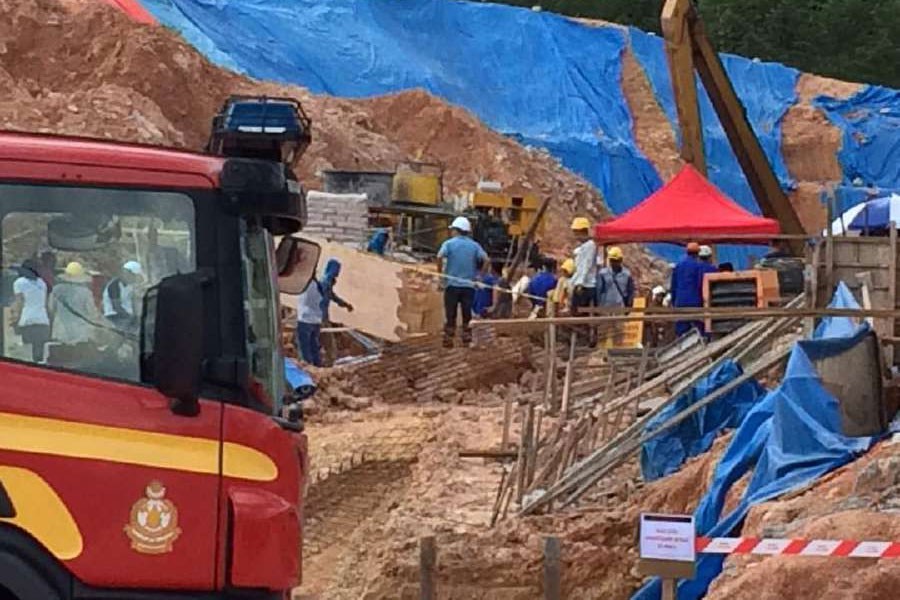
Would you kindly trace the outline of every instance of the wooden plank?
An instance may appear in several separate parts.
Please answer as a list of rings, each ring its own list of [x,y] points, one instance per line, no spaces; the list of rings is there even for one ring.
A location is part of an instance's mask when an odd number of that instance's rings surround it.
[[[544,594],[544,600],[562,600],[561,567],[561,548],[559,538],[552,536],[544,537],[543,560]]]
[[[530,514],[542,506],[561,496],[565,492],[574,490],[565,501],[564,506],[572,503],[593,484],[618,465],[620,460],[640,448],[642,444],[682,421],[697,411],[766,369],[786,358],[791,346],[769,353],[749,367],[742,376],[719,388],[649,433],[643,433],[643,427],[682,392],[673,393],[668,401],[638,420],[624,432],[587,457],[575,472],[567,474],[543,496],[521,509],[521,514]]]
[[[896,308],[897,304],[897,254],[898,250],[897,243],[897,232],[895,222],[891,221],[889,225],[890,256],[889,260],[888,293],[890,306]],[[893,366],[896,354],[896,349],[892,344],[887,350],[886,355],[886,359],[888,367]],[[890,337],[896,335],[896,317],[888,317],[888,328]]]
[[[517,458],[519,452],[500,449],[485,449],[481,450],[477,449],[465,449],[458,452],[458,456],[461,458],[477,458],[500,459],[512,459]]]
[[[562,506],[569,506],[574,502],[597,481],[618,465],[631,454],[641,448],[644,444],[660,435],[669,429],[679,424],[697,412],[755,377],[762,372],[778,364],[787,358],[792,350],[792,345],[784,348],[779,348],[769,353],[751,366],[744,374],[712,392],[657,427],[618,449],[603,467],[594,472],[563,502]],[[549,493],[539,500],[552,500]],[[644,423],[639,422],[642,428]]]
[[[709,318],[734,318],[759,320],[786,317],[872,317],[879,318],[900,316],[900,309],[890,309],[802,308],[768,307],[764,308],[744,308],[738,309],[728,308],[676,309],[666,312],[652,312],[628,316],[620,315],[609,315],[585,317],[557,317],[553,319],[506,319],[490,321],[473,321],[473,327],[490,325],[501,330],[511,329],[525,329],[537,327],[545,327],[550,323],[567,326],[613,323],[630,320],[639,320],[661,322],[669,322],[689,319],[694,320]]]
[[[436,557],[435,537],[431,536],[420,538],[420,600],[436,600],[436,595],[435,579]]]
[[[501,450],[505,451],[509,449],[509,438],[512,410],[512,397],[508,396],[505,401],[504,406],[502,435],[501,442]]]
[[[576,344],[576,339],[574,335],[570,337],[570,343],[568,359],[566,367],[561,403],[561,415],[563,420],[567,419],[569,415],[569,404],[573,372],[574,359]]]

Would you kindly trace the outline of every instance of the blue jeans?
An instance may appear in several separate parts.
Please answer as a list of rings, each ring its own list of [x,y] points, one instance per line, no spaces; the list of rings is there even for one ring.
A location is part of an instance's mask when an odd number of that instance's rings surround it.
[[[321,355],[321,345],[320,341],[321,331],[321,324],[317,324],[298,322],[296,332],[296,346],[304,362],[316,366],[322,366]]]

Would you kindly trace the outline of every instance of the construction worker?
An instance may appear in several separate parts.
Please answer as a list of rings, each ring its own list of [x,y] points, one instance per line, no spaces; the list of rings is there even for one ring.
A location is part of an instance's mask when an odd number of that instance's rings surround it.
[[[567,258],[560,267],[557,281],[557,285],[555,289],[551,294],[551,299],[556,305],[557,314],[568,305],[571,276],[574,274],[575,264],[573,259]]]
[[[327,262],[320,282],[322,295],[322,302],[323,322],[330,322],[330,318],[329,309],[332,302],[352,313],[354,309],[352,304],[340,297],[334,289],[337,283],[337,279],[341,270],[341,262],[334,258],[330,258]]]
[[[699,259],[700,245],[694,241],[687,245],[685,257],[677,263],[672,273],[671,286],[672,305],[676,308],[695,308],[703,306],[702,289],[703,276],[705,269]],[[704,330],[703,322],[695,320],[676,321],[675,330],[676,337],[683,335],[693,327],[702,334]]]
[[[532,278],[527,289],[528,294],[532,303],[532,318],[545,314],[546,302],[549,293],[557,287],[557,278],[554,272],[556,264],[554,260],[550,259],[546,259],[542,263],[540,272]]]
[[[326,327],[334,326],[330,318],[330,306],[332,302],[345,309],[350,312],[353,312],[354,308],[352,304],[340,297],[334,289],[337,283],[337,279],[341,269],[341,264],[336,258],[330,258],[326,263],[320,283],[320,288],[322,295],[321,305],[323,314],[322,325]],[[328,364],[332,364],[337,358],[337,346],[334,334],[327,337],[326,355]]]
[[[499,266],[493,266],[490,271],[479,274],[478,278],[478,282],[473,305],[473,315],[482,319],[487,317],[493,305],[494,299],[494,288],[500,279],[499,274]]]
[[[702,266],[701,270],[705,273],[719,271],[712,261],[713,252],[711,247],[707,245],[701,245],[698,252],[698,257]]]
[[[635,291],[634,281],[629,270],[623,266],[623,253],[620,248],[614,246],[607,251],[608,266],[601,269],[597,276],[597,305],[605,307],[632,307]]]
[[[105,286],[102,293],[102,306],[104,316],[119,328],[126,331],[135,330],[140,313],[134,288],[142,281],[143,269],[140,263],[131,259],[123,264],[117,277],[112,278]]]
[[[644,344],[648,347],[658,347],[663,346],[672,341],[674,330],[671,323],[658,321],[647,321],[644,327]],[[651,308],[661,309],[668,306],[669,300],[669,295],[663,286],[657,285],[652,289],[647,306]]]
[[[468,346],[471,342],[470,323],[475,294],[476,276],[489,266],[489,259],[482,246],[471,238],[471,223],[466,217],[460,216],[455,218],[450,227],[451,237],[442,244],[438,252],[438,273],[446,276],[446,281],[442,278],[444,285],[444,306],[445,310],[444,347],[452,347],[456,328],[458,310],[462,314],[462,343]]]
[[[597,247],[590,234],[590,221],[584,217],[576,217],[571,224],[571,229],[579,244],[573,252],[575,265],[575,270],[570,283],[572,289],[571,304],[572,316],[578,316],[580,308],[596,305]],[[588,326],[588,342],[590,347],[596,347],[597,343],[596,327]]]
[[[313,277],[298,297],[297,306],[297,323],[295,335],[295,344],[298,353],[305,363],[318,367],[322,366],[321,351],[321,328],[324,317],[323,309],[325,297],[323,293],[322,285],[317,278]]]
[[[368,242],[366,250],[368,252],[383,256],[389,244],[391,237],[391,230],[387,227],[378,227],[373,232]]]
[[[30,346],[33,363],[44,363],[45,345],[50,339],[50,322],[47,308],[48,290],[48,285],[39,275],[37,262],[31,259],[26,259],[19,268],[19,277],[13,281],[13,291],[16,302],[12,312],[12,324],[17,334],[21,336],[23,344]]]
[[[490,318],[502,319],[511,318],[513,313],[513,296],[509,280],[509,268],[505,267],[500,270],[499,277],[494,285],[492,305],[487,311]]]
[[[96,324],[101,321],[90,286],[91,278],[85,271],[81,263],[72,260],[66,267],[50,294],[49,304],[52,316],[52,339],[62,344],[73,345],[91,342],[96,332]]]

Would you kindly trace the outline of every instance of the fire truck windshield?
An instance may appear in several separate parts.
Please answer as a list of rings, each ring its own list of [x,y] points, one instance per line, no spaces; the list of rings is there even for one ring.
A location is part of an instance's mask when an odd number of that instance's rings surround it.
[[[278,299],[273,239],[270,233],[257,223],[244,221],[241,244],[245,318],[247,330],[246,334],[247,356],[250,363],[251,391],[256,400],[267,406],[275,415],[280,410],[282,400],[286,390],[283,359],[281,351],[279,297]]]
[[[2,325],[0,329],[0,350],[3,358],[41,364],[138,383],[141,379],[138,345],[138,327],[145,291],[169,275],[195,271],[196,259],[194,202],[188,195],[172,192],[19,184],[0,184],[0,246]]]

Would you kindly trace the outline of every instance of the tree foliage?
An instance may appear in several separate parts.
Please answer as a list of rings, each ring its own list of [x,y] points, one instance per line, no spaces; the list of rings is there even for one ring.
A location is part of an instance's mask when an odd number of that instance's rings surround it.
[[[900,0],[695,0],[712,41],[718,50],[788,64],[804,71],[842,79],[900,87]],[[546,10],[579,17],[599,19],[638,27],[645,30],[660,32],[659,17],[664,0],[506,0],[505,3],[526,6],[539,5]]]

